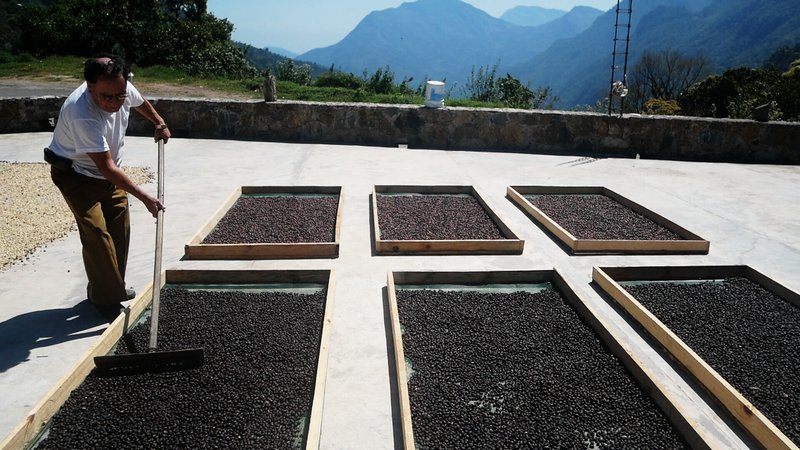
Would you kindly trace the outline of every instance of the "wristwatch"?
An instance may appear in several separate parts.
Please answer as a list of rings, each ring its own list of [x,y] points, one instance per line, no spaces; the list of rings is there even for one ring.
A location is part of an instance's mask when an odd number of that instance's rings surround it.
[[[158,130],[163,130],[168,128],[167,124],[166,123],[162,123],[155,126],[155,129]]]

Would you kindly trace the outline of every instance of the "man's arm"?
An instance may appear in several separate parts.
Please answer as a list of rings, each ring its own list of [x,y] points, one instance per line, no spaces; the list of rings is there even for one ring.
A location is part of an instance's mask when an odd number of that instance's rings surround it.
[[[118,187],[133,195],[143,203],[151,214],[156,217],[159,210],[165,209],[158,199],[148,194],[138,186],[133,183],[130,179],[116,164],[111,157],[109,152],[93,152],[88,154],[95,164],[104,178]]]
[[[144,117],[155,125],[155,140],[163,139],[165,143],[170,139],[171,134],[163,118],[158,113],[148,100],[144,99],[144,103],[138,107],[134,107],[135,110]]]

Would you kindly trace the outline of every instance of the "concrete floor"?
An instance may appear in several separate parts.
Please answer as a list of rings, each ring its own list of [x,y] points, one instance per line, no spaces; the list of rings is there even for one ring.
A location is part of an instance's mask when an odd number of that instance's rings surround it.
[[[608,305],[590,284],[592,266],[657,265],[749,265],[795,291],[800,291],[800,166],[743,165],[624,159],[589,159],[576,157],[322,145],[175,139],[167,145],[164,268],[335,269],[335,295],[320,447],[328,449],[391,449],[397,444],[397,418],[393,415],[384,298],[387,271],[430,270],[456,271],[557,269],[612,326],[612,330],[668,390],[714,448],[745,448],[748,444],[732,431],[708,403]],[[6,436],[65,374],[105,328],[85,299],[85,280],[77,235],[73,233],[38,250],[32,257],[0,272],[0,438]],[[181,261],[184,246],[237,187],[244,185],[330,185],[344,188],[339,258],[330,260],[218,261]],[[709,255],[570,256],[504,196],[507,185],[602,185],[662,215],[711,242]],[[373,185],[427,184],[474,185],[502,219],[526,244],[522,256],[372,256],[369,195]],[[132,245],[127,283],[142,291],[152,279],[154,220],[136,199],[132,200]],[[0,135],[0,161],[39,162],[42,148],[50,142],[50,133]],[[156,145],[149,138],[128,138],[127,165],[156,167]],[[155,182],[146,187],[154,193]]]

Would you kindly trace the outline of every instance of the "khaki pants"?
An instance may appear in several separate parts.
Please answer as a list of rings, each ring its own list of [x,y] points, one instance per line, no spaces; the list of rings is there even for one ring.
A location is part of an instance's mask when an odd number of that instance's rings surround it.
[[[97,305],[114,305],[126,300],[125,283],[125,274],[130,236],[129,211],[127,193],[106,180],[97,179],[79,174],[71,170],[61,170],[51,166],[51,178],[61,192],[76,220],[83,249],[82,254],[89,285],[87,292],[88,300]]]

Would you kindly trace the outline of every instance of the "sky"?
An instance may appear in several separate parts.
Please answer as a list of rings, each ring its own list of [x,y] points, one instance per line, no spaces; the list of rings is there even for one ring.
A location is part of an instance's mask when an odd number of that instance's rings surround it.
[[[233,40],[252,45],[258,48],[268,47],[285,49],[300,54],[312,49],[334,45],[342,39],[368,14],[373,11],[399,7],[404,0],[208,0],[208,11],[218,18],[225,18],[234,25]],[[617,0],[463,0],[495,17],[516,6],[537,6],[568,11],[573,7],[578,5],[589,6],[606,11],[617,4]]]

